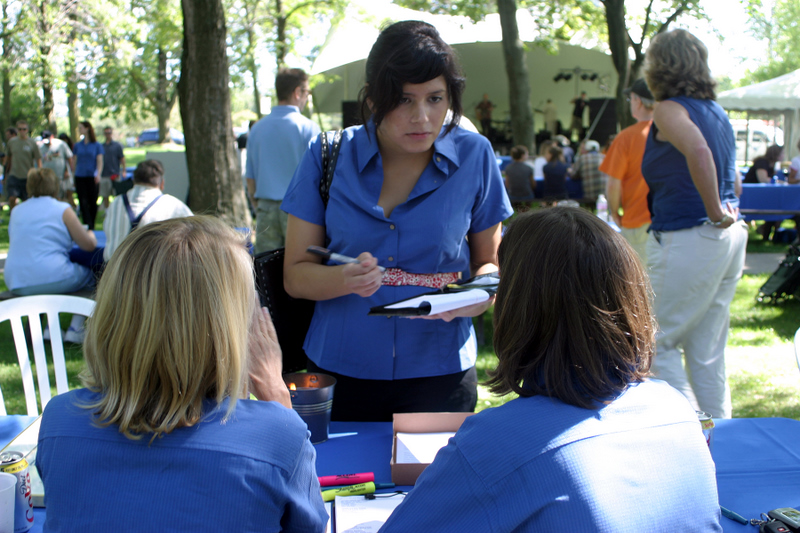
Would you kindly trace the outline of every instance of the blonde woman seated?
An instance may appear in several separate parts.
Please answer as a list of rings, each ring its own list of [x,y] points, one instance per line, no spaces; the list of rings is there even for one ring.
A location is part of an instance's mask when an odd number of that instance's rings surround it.
[[[315,455],[306,426],[291,408],[290,397],[281,377],[281,352],[267,311],[258,307],[252,267],[243,236],[211,217],[190,217],[157,222],[138,228],[117,248],[98,285],[96,310],[86,325],[84,388],[54,397],[43,411],[36,465],[45,486],[47,513],[44,531],[184,531],[188,532],[323,531],[327,519],[315,471]],[[247,400],[249,390],[262,401]]]
[[[85,229],[69,205],[56,199],[59,192],[59,182],[53,170],[48,168],[34,168],[29,171],[26,185],[29,199],[19,205],[12,211],[9,223],[9,250],[4,269],[5,282],[12,293],[19,296],[39,294],[57,294],[73,292],[94,285],[94,277],[90,269],[70,261],[69,254],[74,242],[84,251],[93,251],[97,245],[94,232]]]
[[[500,363],[489,382],[493,393],[517,393],[520,397],[466,419],[462,427],[419,478],[414,488],[386,522],[381,532],[539,532],[572,531],[612,533],[641,532],[721,532],[714,465],[696,414],[684,396],[666,383],[648,378],[654,351],[654,324],[646,275],[633,249],[605,223],[581,208],[556,207],[522,215],[507,229],[498,251],[501,279],[494,312],[494,347]]]
[[[71,261],[69,255],[74,243],[85,251],[94,251],[97,242],[93,231],[87,230],[67,203],[57,200],[60,184],[55,172],[48,168],[34,168],[29,171],[26,183],[28,199],[15,207],[11,213],[8,230],[9,234],[9,249],[4,270],[5,282],[12,293],[18,296],[45,294],[63,294],[94,288],[95,276],[89,268]],[[68,342],[81,342],[83,338],[83,324],[85,317],[73,314],[70,326],[62,338]],[[45,339],[49,339],[49,328],[45,333]]]

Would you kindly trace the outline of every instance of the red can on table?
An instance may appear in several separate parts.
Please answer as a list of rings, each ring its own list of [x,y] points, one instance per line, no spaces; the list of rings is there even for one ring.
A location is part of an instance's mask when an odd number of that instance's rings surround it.
[[[29,531],[33,525],[34,516],[33,512],[31,483],[29,471],[29,464],[22,453],[15,451],[8,451],[0,454],[0,472],[8,473],[17,477],[15,504],[14,529],[14,533],[23,533]]]
[[[696,411],[705,438],[710,451],[712,450],[713,442],[713,436],[715,425],[711,415],[701,411]]]

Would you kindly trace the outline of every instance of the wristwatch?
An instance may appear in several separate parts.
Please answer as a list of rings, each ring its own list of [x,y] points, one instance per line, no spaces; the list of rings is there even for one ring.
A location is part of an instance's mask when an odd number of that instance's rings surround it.
[[[709,219],[706,222],[706,224],[711,225],[716,227],[720,227],[726,223],[727,221],[731,219],[731,217],[726,213],[725,213],[722,219],[718,221],[714,222]]]

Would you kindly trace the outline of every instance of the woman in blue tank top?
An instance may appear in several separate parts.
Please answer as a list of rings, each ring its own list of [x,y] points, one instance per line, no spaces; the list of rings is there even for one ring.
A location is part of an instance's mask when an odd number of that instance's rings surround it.
[[[648,244],[648,266],[655,295],[654,307],[659,327],[654,372],[686,395],[697,408],[717,417],[731,417],[730,393],[726,380],[724,356],[729,320],[729,308],[743,267],[747,234],[743,221],[738,221],[738,199],[734,192],[736,178],[734,133],[726,114],[715,101],[715,81],[710,77],[706,46],[686,30],[675,30],[656,36],[647,51],[645,69],[647,83],[657,102],[642,164],[642,172],[650,189],[652,222]],[[684,371],[683,356],[690,376]]]

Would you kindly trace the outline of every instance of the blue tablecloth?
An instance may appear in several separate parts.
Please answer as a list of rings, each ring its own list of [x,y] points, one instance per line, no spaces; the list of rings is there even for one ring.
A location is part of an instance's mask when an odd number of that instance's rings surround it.
[[[800,185],[754,184],[742,184],[742,194],[740,198],[740,209],[771,210],[777,210],[800,211]],[[792,218],[793,214],[774,215],[758,214],[742,215],[747,220],[760,220],[775,221]]]
[[[800,508],[800,436],[800,421],[780,418],[717,420],[712,451],[716,466],[720,504],[749,519],[759,517],[760,513],[781,507]],[[330,427],[331,439],[317,446],[317,471],[319,476],[373,471],[377,482],[391,482],[390,463],[392,441],[392,423],[361,423],[333,422]],[[34,419],[30,417],[8,416],[0,418],[0,437],[19,431]],[[722,517],[721,522],[725,533],[742,532],[755,533],[756,529]],[[41,532],[46,513],[44,509],[36,509],[33,533]]]

